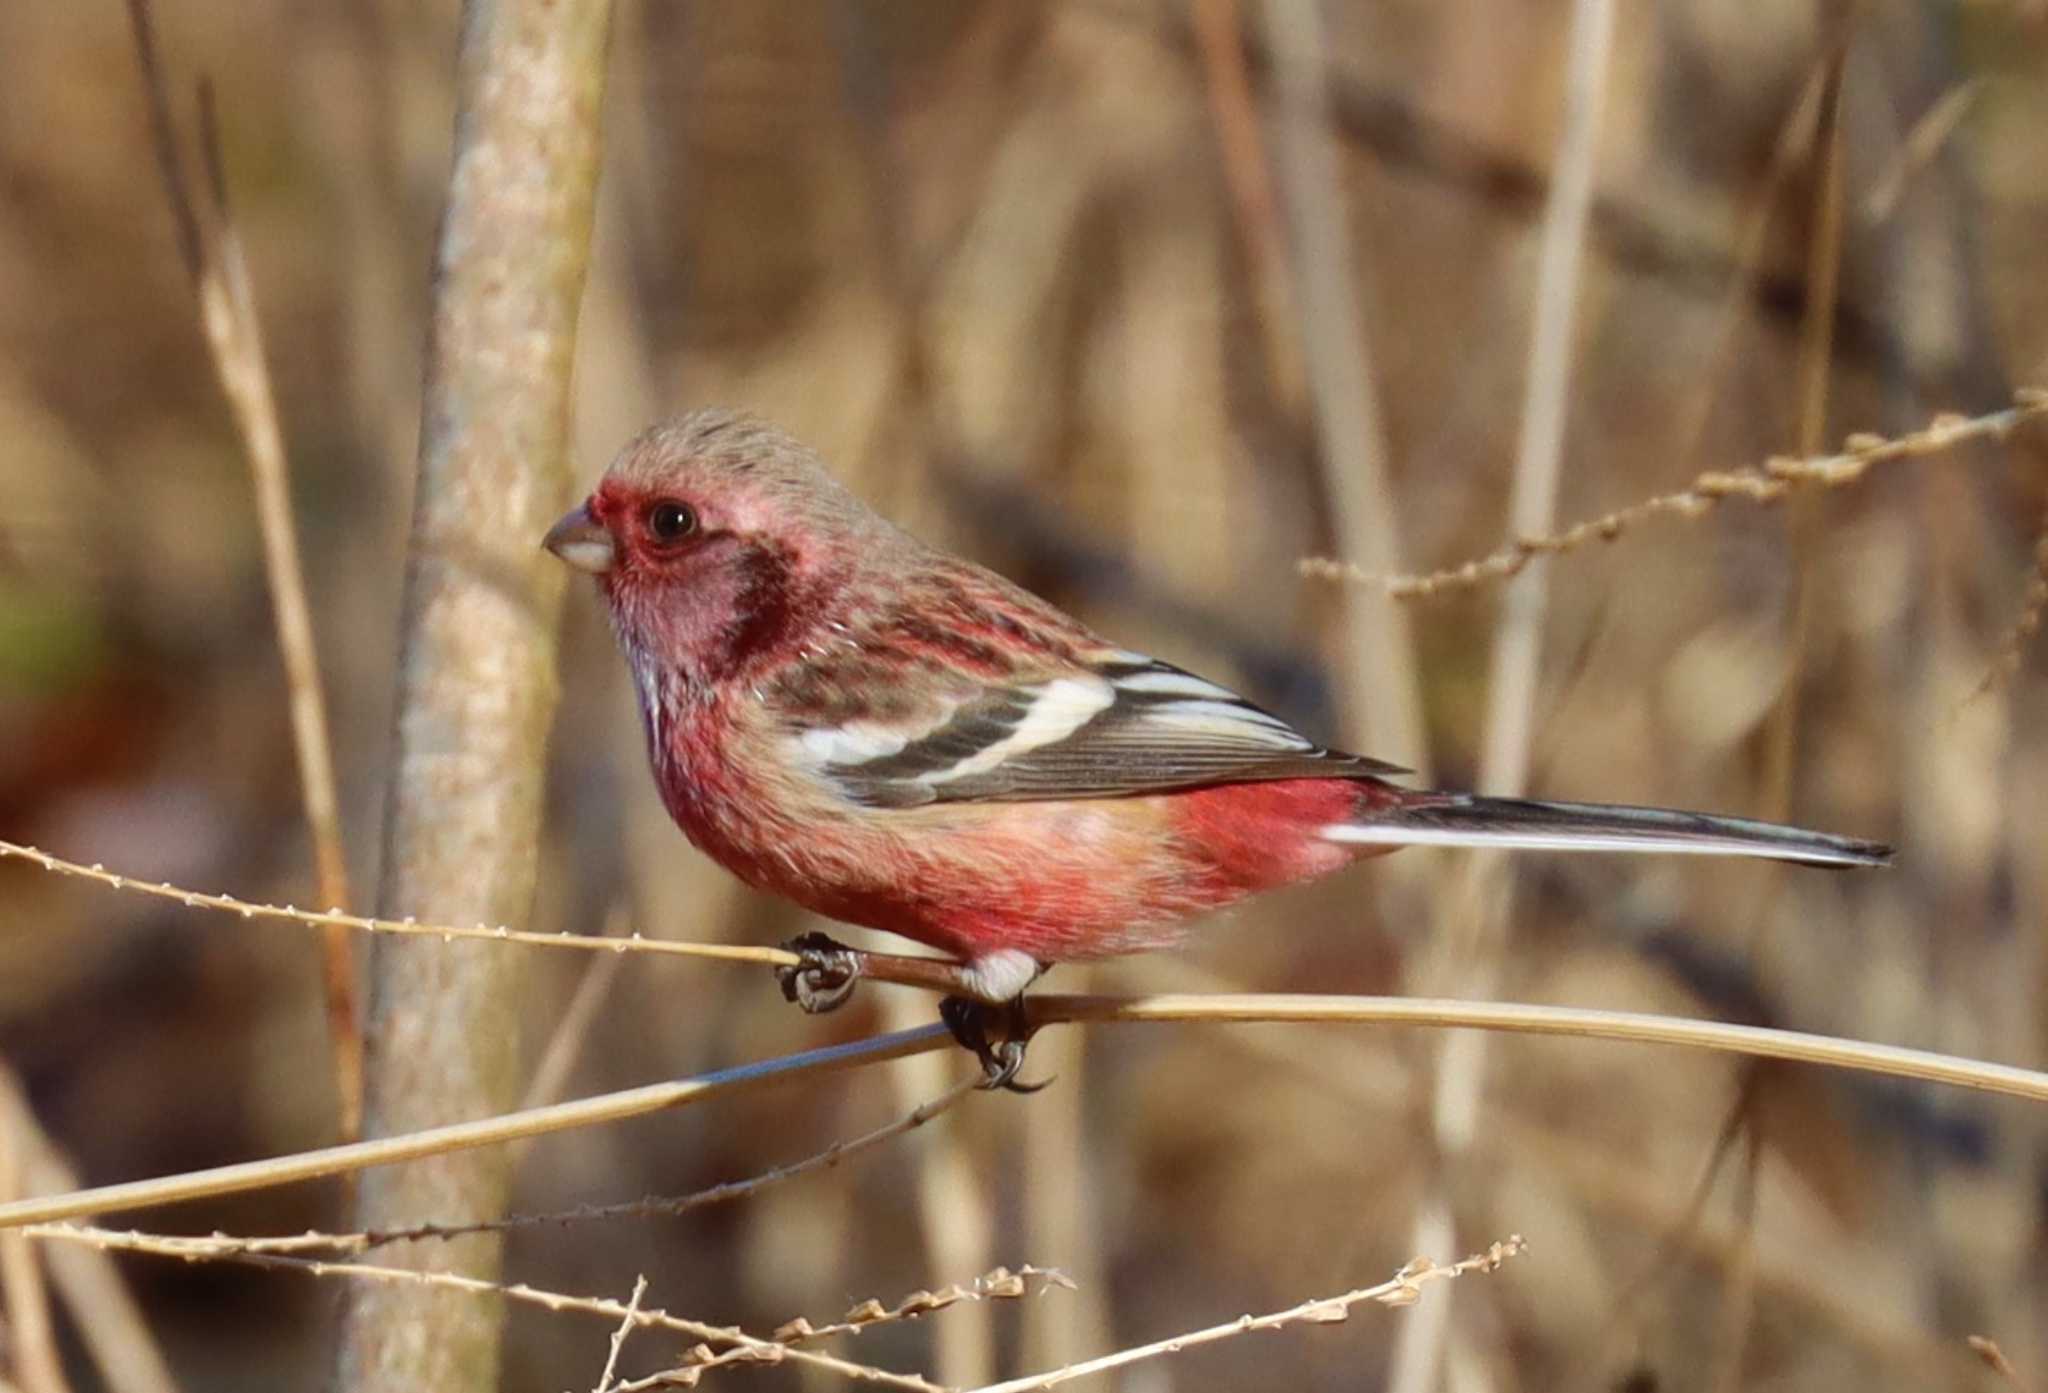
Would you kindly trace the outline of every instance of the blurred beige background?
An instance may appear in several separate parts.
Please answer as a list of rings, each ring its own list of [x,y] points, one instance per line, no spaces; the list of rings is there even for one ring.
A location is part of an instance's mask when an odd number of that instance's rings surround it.
[[[1300,557],[1348,553],[1333,447],[1317,430],[1312,266],[1283,167],[1264,5],[1126,0],[716,4],[621,0],[601,210],[578,369],[579,478],[655,414],[707,402],[755,408],[813,442],[891,516],[1010,574],[1129,643],[1240,686],[1333,743],[1366,742],[1396,683],[1420,692],[1423,747],[1371,750],[1458,784],[1476,776],[1499,586],[1403,603],[1413,642],[1390,673],[1353,656],[1361,591],[1298,575]],[[1064,1268],[1081,1289],[869,1333],[848,1353],[956,1381],[1041,1366],[1379,1280],[1413,1255],[1417,1212],[1434,1195],[1466,1252],[1519,1231],[1532,1255],[1456,1290],[1446,1375],[1457,1388],[1993,1387],[1962,1339],[1996,1337],[2032,1387],[2048,1381],[2047,1130],[2040,1110],[1917,1087],[1591,1043],[1495,1041],[1470,1151],[1439,1160],[1429,1107],[1433,1038],[1270,1026],[1049,1034],[1033,1056],[1060,1084],[1033,1100],[975,1098],[939,1123],[832,1173],[688,1218],[526,1231],[512,1241],[513,1279],[617,1297],[646,1272],[650,1304],[758,1330],[1028,1262]],[[2048,442],[2038,424],[2008,440],[1897,463],[1803,502],[1656,520],[1555,561],[1532,706],[1534,791],[1768,815],[1900,842],[1899,869],[1867,877],[1603,858],[1521,860],[1496,987],[1505,998],[1724,1016],[2040,1065],[2048,920],[2048,735],[2041,654],[1973,701],[2025,604]],[[1571,362],[1559,518],[1567,522],[1800,446],[1803,289],[1824,202],[1802,117],[1840,44],[1840,299],[1826,359],[1824,441],[1998,409],[2048,375],[2048,18],[2032,3],[1643,1],[1618,7]],[[22,0],[0,17],[0,835],[155,879],[303,903],[312,880],[246,468],[207,362],[156,174],[122,8]],[[448,151],[453,6],[241,0],[161,6],[159,26],[180,94],[211,76],[288,439],[357,886],[372,885],[415,431],[426,268]],[[1501,542],[1528,365],[1540,219],[1561,126],[1570,6],[1559,0],[1324,5],[1337,244],[1358,313],[1389,480],[1378,507],[1410,568],[1456,564]],[[0,1053],[90,1181],[115,1181],[328,1141],[334,1110],[312,937],[144,903],[0,864]],[[735,886],[683,844],[652,797],[628,687],[596,603],[571,592],[539,926],[597,930],[616,907],[643,933],[770,943],[811,925]],[[1459,982],[1456,861],[1413,854],[1231,915],[1189,955],[1056,975],[1059,988],[1393,991]],[[907,1110],[953,1077],[952,1059],[535,1144],[522,1163],[521,1209],[687,1191],[785,1162]],[[786,1009],[765,972],[637,961],[618,977],[572,1080],[577,1093],[680,1075],[922,1018],[929,1003],[875,989],[829,1020]],[[127,1267],[188,1389],[306,1387],[322,1373],[333,1294],[299,1278],[135,1260]],[[1128,1375],[1128,1388],[1379,1387],[1409,1313],[1366,1308],[1344,1325],[1236,1340]],[[587,1387],[603,1359],[604,1328],[515,1310],[507,1389]],[[338,1224],[337,1189],[304,1187],[151,1217],[162,1228],[269,1232]],[[583,964],[547,954],[531,1009],[537,1055]],[[776,1388],[805,1382],[788,1368],[720,1375]]]

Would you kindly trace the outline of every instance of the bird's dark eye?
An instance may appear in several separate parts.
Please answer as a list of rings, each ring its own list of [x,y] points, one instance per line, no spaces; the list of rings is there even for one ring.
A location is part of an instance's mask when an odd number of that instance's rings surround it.
[[[656,503],[648,509],[646,525],[649,533],[657,541],[665,543],[675,542],[695,531],[697,526],[697,517],[691,508],[680,502],[669,500]]]

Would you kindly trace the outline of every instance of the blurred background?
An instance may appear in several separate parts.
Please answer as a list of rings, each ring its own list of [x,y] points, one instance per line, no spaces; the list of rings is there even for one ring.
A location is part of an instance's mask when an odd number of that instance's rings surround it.
[[[1467,784],[1479,774],[1499,585],[1400,602],[1297,570],[1391,537],[1393,569],[1456,565],[1507,538],[1545,201],[1564,123],[1571,6],[1562,0],[1325,3],[1311,60],[1324,100],[1285,107],[1275,0],[619,4],[600,214],[577,368],[579,479],[654,415],[705,403],[751,407],[814,443],[884,512],[1033,586],[1126,643],[1238,685],[1313,733]],[[1395,1032],[1260,1026],[1058,1030],[1033,1047],[1046,1094],[969,1100],[937,1123],[829,1173],[688,1216],[517,1233],[509,1278],[616,1297],[647,1273],[650,1305],[759,1331],[1027,1262],[1063,1268],[1079,1287],[860,1335],[849,1355],[968,1384],[1379,1281],[1437,1236],[1445,1261],[1518,1231],[1532,1255],[1423,1302],[1447,1323],[1431,1377],[1408,1310],[1229,1342],[1127,1374],[1119,1387],[1461,1388],[1995,1387],[1964,1337],[1997,1339],[2028,1387],[2048,1386],[2048,1120],[2039,1109],[1929,1088],[1607,1044],[1499,1039],[1462,1067],[1479,1103],[1467,1138],[1433,1110],[1442,1040]],[[1450,991],[1781,1024],[2040,1066],[2048,921],[2048,689],[2038,646],[2015,649],[2048,482],[2048,435],[2038,425],[1779,505],[1653,519],[1554,561],[1528,718],[1533,792],[1765,815],[1901,843],[1899,868],[1869,877],[1617,858],[1520,859],[1496,929],[1454,857],[1416,852],[1229,915],[1187,954],[1056,973],[1053,989]],[[1605,512],[1719,469],[2001,407],[2048,378],[2048,12],[2027,0],[1641,0],[1616,14],[1569,360],[1559,521]],[[305,904],[314,883],[247,468],[207,358],[158,179],[122,7],[27,0],[0,15],[0,835],[156,880]],[[432,238],[447,167],[455,6],[369,0],[164,4],[161,38],[183,114],[193,77],[210,75],[285,428],[357,893],[374,885]],[[87,1182],[111,1182],[325,1144],[337,1125],[314,935],[147,902],[0,863],[0,1055]],[[769,943],[815,925],[734,885],[684,844],[654,800],[624,673],[592,595],[570,593],[537,926]],[[791,1161],[933,1097],[967,1065],[950,1055],[532,1145],[514,1202],[525,1211],[691,1190]],[[799,1016],[764,971],[635,958],[607,982],[568,1091],[615,1089],[928,1019],[929,999],[871,987],[833,1018]],[[324,1378],[337,1291],[295,1276],[133,1259],[122,1264],[187,1389],[307,1387]],[[587,1387],[604,1357],[604,1325],[512,1310],[507,1390]],[[338,1186],[304,1186],[143,1217],[149,1227],[253,1233],[346,1226]],[[530,1053],[538,1058],[588,965],[553,952],[536,959]],[[727,1383],[826,1386],[786,1368],[721,1373]],[[643,1372],[676,1351],[643,1336],[625,1362]]]

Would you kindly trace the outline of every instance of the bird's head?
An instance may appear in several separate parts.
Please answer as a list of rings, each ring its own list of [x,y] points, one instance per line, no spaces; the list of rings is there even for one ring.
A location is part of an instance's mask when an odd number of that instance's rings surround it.
[[[589,497],[551,528],[542,544],[564,562],[595,576],[623,645],[638,669],[650,661],[690,682],[711,682],[728,675],[750,657],[775,647],[815,618],[814,605],[868,552],[901,537],[832,479],[814,453],[772,426],[723,411],[701,411],[655,426],[622,450]]]

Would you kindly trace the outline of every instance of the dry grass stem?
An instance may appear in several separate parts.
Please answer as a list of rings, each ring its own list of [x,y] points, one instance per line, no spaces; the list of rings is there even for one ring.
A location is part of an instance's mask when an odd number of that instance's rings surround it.
[[[455,1273],[239,1251],[229,1241],[53,1224],[30,1229],[31,1238],[87,1244],[106,1250],[138,1253],[190,1262],[218,1261],[320,1277],[337,1277],[386,1285],[409,1285],[497,1298],[561,1313],[582,1314],[641,1329],[658,1330],[725,1347],[746,1347],[755,1360],[806,1364],[843,1377],[929,1393],[945,1393],[939,1386],[915,1374],[900,1374],[815,1351],[796,1348],[756,1337],[736,1327],[712,1325],[655,1308],[635,1308],[614,1299],[574,1296],[533,1287],[524,1283],[501,1283]]]
[[[641,1273],[636,1279],[626,1310],[610,1340],[606,1359],[598,1383],[594,1386],[593,1393],[611,1393],[616,1386],[614,1381],[618,1362],[625,1342],[635,1328],[641,1302],[647,1289],[647,1278]]]
[[[1215,131],[1222,176],[1231,201],[1233,220],[1259,303],[1258,323],[1273,396],[1281,411],[1297,414],[1305,400],[1305,372],[1300,341],[1289,331],[1299,315],[1293,309],[1292,274],[1273,175],[1261,133],[1257,101],[1244,48],[1243,23],[1238,0],[1197,0],[1189,15],[1211,122]]]
[[[1346,1321],[1352,1308],[1369,1301],[1396,1308],[1414,1305],[1426,1284],[1477,1272],[1491,1272],[1525,1251],[1523,1240],[1517,1235],[1491,1245],[1488,1250],[1444,1267],[1424,1258],[1416,1258],[1386,1282],[1334,1296],[1308,1301],[1282,1311],[1240,1318],[1042,1373],[987,1386],[974,1393],[1028,1393],[1249,1333],[1276,1330],[1300,1324],[1326,1324]]]
[[[1400,565],[1399,514],[1388,478],[1386,433],[1352,259],[1357,245],[1345,202],[1345,179],[1331,118],[1325,35],[1318,6],[1291,0],[1264,0],[1264,16],[1276,75],[1276,164],[1291,235],[1309,393],[1335,532],[1347,550],[1369,567],[1391,570]],[[1398,608],[1362,598],[1350,605],[1350,695],[1360,727],[1361,744],[1427,776],[1427,740],[1414,648],[1406,617]],[[1390,885],[1419,872],[1396,870]]]
[[[1553,529],[1562,469],[1581,274],[1592,201],[1614,26],[1613,0],[1575,0],[1570,27],[1564,113],[1543,224],[1525,388],[1509,511],[1510,530],[1518,535],[1539,535]],[[1538,706],[1537,683],[1548,598],[1548,572],[1539,568],[1509,580],[1494,628],[1478,775],[1481,792],[1517,797],[1525,791]],[[1477,1130],[1487,1068],[1487,1036],[1454,1031],[1439,1041],[1429,1113],[1437,1155],[1412,1233],[1411,1250],[1459,1250],[1452,1194]],[[1438,901],[1436,939],[1446,945],[1455,985],[1431,983],[1431,989],[1480,998],[1495,996],[1508,946],[1512,885],[1509,860],[1498,853],[1467,856],[1459,891]],[[1405,1324],[1397,1337],[1389,1385],[1396,1393],[1429,1393],[1438,1386],[1454,1308],[1448,1297],[1425,1317]]]
[[[128,0],[161,176],[178,232],[180,250],[197,296],[201,327],[251,469],[270,595],[288,692],[288,706],[305,813],[315,857],[317,893],[324,904],[344,907],[350,899],[328,722],[290,491],[288,466],[246,255],[229,207],[211,88],[201,86],[201,148],[212,204],[203,216],[180,157],[168,86],[158,54],[150,0]],[[360,1130],[363,1095],[363,1048],[359,1023],[353,942],[342,928],[328,925],[323,932],[323,979],[337,1079],[341,1134],[352,1138]]]
[[[113,889],[176,902],[188,908],[206,908],[235,914],[246,920],[265,919],[371,934],[495,942],[616,954],[641,953],[779,967],[798,965],[803,959],[786,949],[763,946],[650,939],[635,931],[629,935],[552,933],[481,924],[467,925],[422,923],[412,919],[389,919],[347,913],[339,910],[316,911],[241,900],[233,896],[191,890],[164,882],[149,882],[106,869],[102,863],[82,864],[61,858],[31,846],[0,840],[0,859],[23,859],[55,874],[92,881]],[[918,958],[873,953],[863,961],[864,979],[930,989],[931,982],[917,971]]]
[[[69,1393],[56,1340],[41,1257],[24,1233],[0,1231],[0,1334],[0,1350],[8,1356],[6,1363],[22,1393]],[[0,1116],[0,1202],[26,1194],[29,1138]]]
[[[730,1181],[682,1196],[652,1196],[622,1203],[584,1205],[565,1210],[531,1214],[515,1214],[492,1220],[458,1224],[425,1224],[397,1230],[332,1233],[315,1231],[276,1237],[217,1238],[243,1252],[292,1254],[333,1253],[355,1254],[390,1244],[449,1239],[473,1234],[629,1218],[673,1217],[706,1206],[748,1198],[773,1185],[834,1167],[891,1139],[922,1127],[976,1090],[977,1075],[889,1123],[795,1162],[743,1179]]]
[[[2048,1103],[2048,1073],[1908,1048],[1772,1028],[1653,1014],[1572,1007],[1398,997],[1217,993],[1129,997],[1044,995],[1030,1000],[1033,1023],[1192,1022],[1379,1024],[1426,1028],[1463,1028],[1677,1046],[1733,1055],[1776,1059],[1944,1084]]]
[[[1996,1341],[1982,1335],[1970,1335],[1966,1342],[1971,1351],[1977,1355],[1984,1365],[2017,1387],[2024,1387],[2017,1371]]]
[[[48,1253],[49,1280],[71,1315],[73,1325],[108,1393],[176,1393],[177,1385],[148,1323],[119,1269],[107,1255],[88,1248],[59,1248]],[[10,1139],[19,1159],[20,1177],[17,1188],[21,1195],[58,1193],[78,1188],[78,1175],[45,1134],[14,1071],[0,1061],[0,1139]]]
[[[1915,122],[1889,164],[1877,178],[1860,206],[1861,219],[1869,226],[1889,221],[1912,180],[1934,161],[1976,103],[1984,88],[1983,78],[1971,78],[1954,85]]]
[[[2023,423],[2048,414],[2048,389],[2026,386],[2015,391],[2012,406],[1972,418],[1943,413],[1921,430],[1892,438],[1862,433],[1849,436],[1839,452],[1806,458],[1775,457],[1760,466],[1700,473],[1686,488],[1653,497],[1550,534],[1520,538],[1489,555],[1448,568],[1420,574],[1384,574],[1332,558],[1306,558],[1298,564],[1304,577],[1345,581],[1381,589],[1398,599],[1424,598],[1474,588],[1515,576],[1535,558],[1570,553],[1593,541],[1612,542],[1637,525],[1662,514],[1693,520],[1734,499],[1769,506],[1800,490],[1842,488],[1860,482],[1871,466],[1909,458],[1934,456],[1974,441],[2002,439]]]
[[[65,1196],[16,1201],[0,1206],[0,1226],[173,1203],[261,1188],[509,1142],[523,1138],[689,1106],[775,1080],[825,1074],[953,1045],[946,1027],[938,1023],[915,1030],[884,1035],[697,1076],[559,1104],[270,1159],[213,1168],[155,1180],[106,1186]]]
[[[90,880],[114,889],[174,901],[189,907],[231,912],[246,920],[267,919],[367,933],[437,937],[445,941],[481,940],[622,954],[636,952],[781,966],[799,962],[797,955],[780,949],[743,945],[684,942],[645,938],[636,932],[628,937],[514,930],[504,926],[425,924],[409,919],[382,919],[330,910],[324,912],[240,900],[232,896],[187,890],[167,883],[144,881],[105,869],[103,865],[74,863],[29,846],[0,840],[0,858],[24,859],[56,874]]]
[[[1825,54],[1816,59],[1784,119],[1765,174],[1749,200],[1738,229],[1732,275],[1709,347],[1697,373],[1698,385],[1674,427],[1672,457],[1679,471],[1691,471],[1723,384],[1728,380],[1740,339],[1739,330],[1753,312],[1767,244],[1779,198],[1796,172],[1809,161],[1831,65]]]
[[[1507,1003],[1357,996],[1218,993],[1128,997],[1043,995],[1029,1000],[1032,1025],[1129,1022],[1352,1024],[1474,1029],[1673,1046],[1839,1068],[2048,1102],[2048,1073],[1913,1049],[1778,1029],[1641,1013]],[[689,1106],[782,1080],[832,1073],[952,1045],[945,1026],[934,1024],[700,1075],[521,1112],[261,1161],[0,1204],[0,1228],[263,1188]]]
[[[543,1049],[521,1103],[523,1109],[557,1102],[565,1093],[569,1078],[588,1040],[590,1031],[624,962],[623,954],[593,955],[584,968]],[[613,940],[629,937],[626,913],[621,905],[608,916],[605,937]]]
[[[996,1200],[990,1168],[976,1163],[971,1140],[957,1129],[918,1154],[911,1176],[915,1198],[914,1218],[928,1270],[946,1272],[985,1270],[995,1262]],[[978,1384],[996,1377],[996,1337],[986,1310],[976,1310],[933,1330],[930,1366],[935,1377],[952,1387]],[[956,1060],[932,1054],[903,1059],[889,1067],[886,1082],[901,1107],[930,1095],[956,1067]],[[929,1018],[931,1006],[927,998],[899,994],[882,1004],[880,1018],[883,1026],[904,1029]]]

